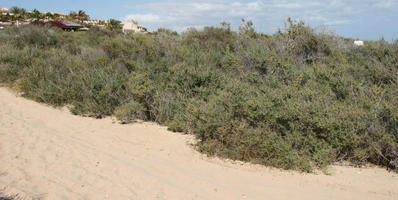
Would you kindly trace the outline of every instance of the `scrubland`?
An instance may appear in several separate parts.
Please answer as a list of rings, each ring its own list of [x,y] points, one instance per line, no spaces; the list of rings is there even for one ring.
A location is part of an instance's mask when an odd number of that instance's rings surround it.
[[[167,126],[171,130],[195,135],[198,141],[197,149],[206,154],[286,169],[310,172],[316,169],[322,169],[335,162],[346,161],[358,166],[370,163],[396,170],[398,166],[398,41],[391,43],[384,41],[366,41],[363,47],[354,46],[353,40],[341,37],[329,31],[317,31],[301,22],[288,21],[284,29],[272,35],[255,32],[250,22],[245,22],[238,31],[232,31],[229,25],[224,23],[219,27],[206,27],[202,30],[191,29],[179,34],[166,29],[161,29],[149,35],[125,34],[114,31],[94,29],[87,32],[70,33],[49,27],[32,26],[14,27],[0,31],[0,83],[20,91],[25,97],[55,106],[68,106],[73,114],[99,118],[113,115],[124,124],[137,120],[153,121]]]

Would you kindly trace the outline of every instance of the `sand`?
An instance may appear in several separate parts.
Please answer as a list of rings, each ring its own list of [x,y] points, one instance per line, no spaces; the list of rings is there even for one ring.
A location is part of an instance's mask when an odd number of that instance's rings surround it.
[[[75,116],[65,109],[57,109],[22,98],[5,88],[0,88],[0,189],[9,194],[18,194],[29,199],[47,199],[51,200],[64,199],[135,199],[139,200],[152,199],[188,200],[193,199],[213,200],[222,199],[230,200],[239,199],[271,199],[275,200],[294,199],[316,200],[329,199],[349,200],[384,199],[398,199],[398,174],[392,173],[380,168],[358,168],[338,166],[330,166],[330,175],[321,174],[307,174],[291,171],[287,171],[239,162],[210,158],[195,151],[191,145],[194,141],[192,136],[169,132],[166,127],[150,123],[140,123],[121,125],[111,118],[97,119]]]

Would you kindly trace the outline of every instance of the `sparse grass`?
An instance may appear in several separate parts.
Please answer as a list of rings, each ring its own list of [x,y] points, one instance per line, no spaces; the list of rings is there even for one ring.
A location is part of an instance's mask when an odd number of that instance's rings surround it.
[[[162,29],[150,35],[125,35],[115,32],[95,30],[84,33],[66,33],[46,27],[29,26],[4,30],[0,35],[0,83],[17,86],[27,97],[56,106],[73,105],[71,111],[75,114],[97,117],[113,115],[126,124],[137,119],[155,121],[168,126],[171,130],[194,134],[199,140],[198,149],[207,154],[283,168],[309,172],[316,168],[324,168],[335,161],[349,161],[360,166],[367,162],[394,169],[398,167],[398,42],[391,44],[384,41],[366,41],[364,47],[355,47],[352,40],[328,33],[318,33],[301,22],[288,21],[287,31],[275,33],[271,36],[254,32],[247,22],[239,32],[233,32],[226,23],[222,28],[208,27],[201,31],[193,29],[181,34]]]

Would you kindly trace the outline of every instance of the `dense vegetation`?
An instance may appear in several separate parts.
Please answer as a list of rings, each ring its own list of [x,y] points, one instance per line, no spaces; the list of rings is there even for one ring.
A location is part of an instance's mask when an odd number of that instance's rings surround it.
[[[3,14],[3,12],[0,12],[0,21],[7,21],[14,22],[18,20],[21,21],[27,20],[25,19],[38,20],[49,19],[58,21],[62,19],[62,18],[59,13],[47,12],[43,13],[36,9],[35,9],[30,12],[29,13],[26,9],[15,6],[10,9],[10,13]],[[65,16],[67,18],[65,19],[81,22],[90,19],[90,18],[86,13],[85,11],[81,10],[77,11],[79,12],[71,11],[69,15]]]
[[[128,123],[137,119],[153,121],[167,125],[171,130],[194,134],[198,139],[198,149],[208,154],[288,169],[311,171],[315,168],[322,168],[336,161],[347,161],[360,165],[368,162],[394,169],[398,168],[398,41],[391,44],[383,40],[373,42],[367,41],[363,47],[355,47],[352,39],[345,39],[328,32],[317,32],[301,22],[288,21],[287,27],[271,36],[255,32],[250,22],[244,23],[238,32],[231,31],[229,24],[223,23],[221,27],[207,27],[200,31],[192,28],[181,34],[162,29],[150,35],[128,34],[94,29],[87,32],[70,33],[47,27],[28,26],[0,31],[0,82],[15,88],[22,92],[25,97],[57,106],[70,105],[72,113],[86,116],[99,117],[114,115],[122,122]]]

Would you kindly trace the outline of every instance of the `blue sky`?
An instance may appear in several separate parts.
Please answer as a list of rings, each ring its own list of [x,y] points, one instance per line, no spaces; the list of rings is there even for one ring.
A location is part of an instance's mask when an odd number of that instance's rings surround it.
[[[23,7],[29,10],[36,8],[42,11],[51,11],[67,13],[72,10],[85,10],[92,18],[105,19],[113,18],[123,20],[135,19],[150,30],[155,30],[160,27],[167,28],[181,32],[190,27],[218,26],[221,21],[230,22],[236,31],[242,17],[254,22],[256,30],[267,33],[273,33],[284,26],[284,21],[289,17],[303,20],[313,27],[324,26],[329,30],[334,30],[340,35],[357,39],[372,40],[377,40],[383,37],[388,40],[398,39],[398,0],[291,0],[193,0],[153,0],[147,1],[137,0],[22,0],[0,0],[0,7],[7,7],[16,6]]]

